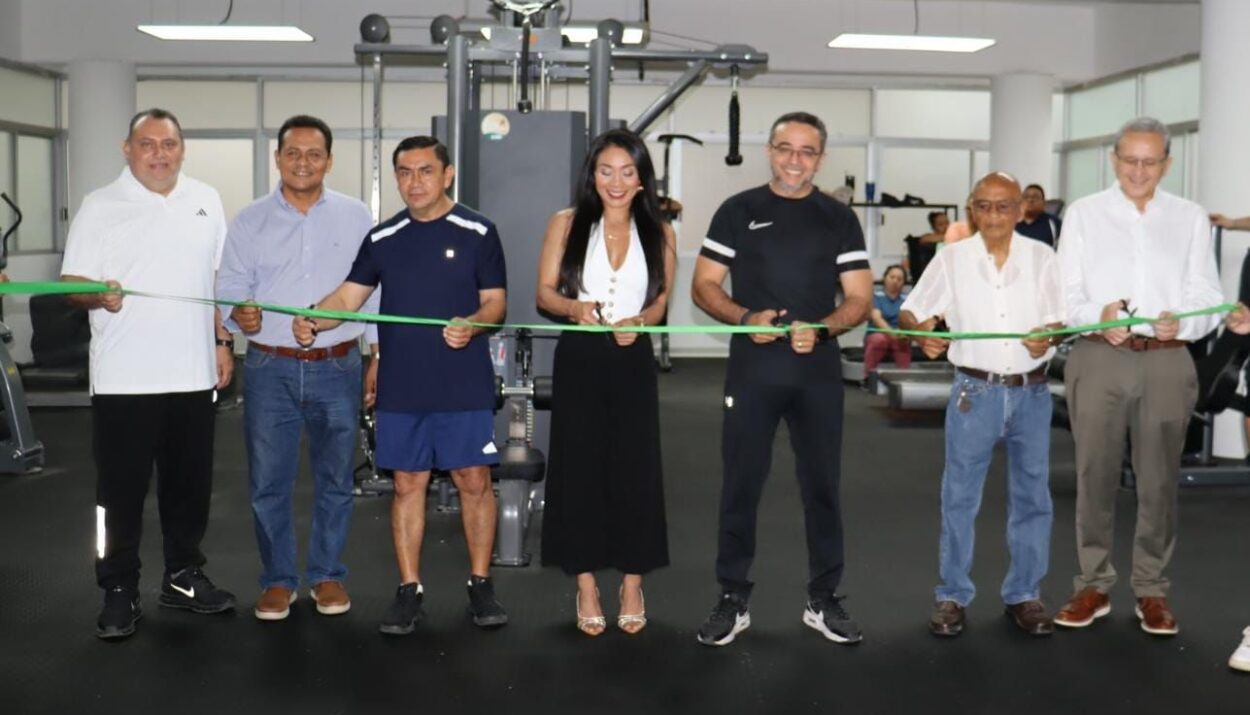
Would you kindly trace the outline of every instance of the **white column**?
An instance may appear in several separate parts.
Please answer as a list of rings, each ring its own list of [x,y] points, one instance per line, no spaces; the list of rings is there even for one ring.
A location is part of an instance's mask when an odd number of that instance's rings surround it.
[[[95,60],[80,60],[69,63],[68,181],[70,215],[77,211],[85,194],[114,180],[124,164],[120,146],[127,135],[127,122],[135,114],[136,93],[134,65],[127,62]]]
[[[1050,180],[1053,146],[1052,121],[1052,96],[1055,82],[1051,76],[1031,73],[1011,73],[996,76],[992,79],[990,152],[989,167],[991,171],[1005,171],[1016,177],[1022,185],[1037,183],[1043,186],[1049,195],[1057,193],[1057,187],[1047,186]]]
[[[1250,4],[1242,0],[1203,0],[1201,7],[1202,16],[1201,57],[1201,109],[1199,123],[1198,201],[1210,211],[1236,216],[1250,215],[1250,134],[1246,131],[1245,118],[1250,115],[1250,86],[1246,79],[1246,70],[1250,63],[1250,53],[1245,42],[1245,28],[1250,27]],[[1221,276],[1225,295],[1231,299],[1237,297],[1241,263],[1250,244],[1250,233],[1225,231],[1221,259]],[[1218,457],[1242,458],[1247,452],[1240,413],[1230,410],[1216,417],[1213,450]]]
[[[19,62],[22,58],[21,32],[22,31],[20,3],[13,2],[11,3],[0,3],[0,57]]]

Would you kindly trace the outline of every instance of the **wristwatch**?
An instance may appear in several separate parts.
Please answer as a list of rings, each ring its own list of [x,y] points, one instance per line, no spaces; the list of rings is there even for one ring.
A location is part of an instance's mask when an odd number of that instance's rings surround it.
[[[231,337],[223,339],[221,338],[216,338],[216,345],[219,347],[226,347],[233,350],[235,344],[233,338]]]

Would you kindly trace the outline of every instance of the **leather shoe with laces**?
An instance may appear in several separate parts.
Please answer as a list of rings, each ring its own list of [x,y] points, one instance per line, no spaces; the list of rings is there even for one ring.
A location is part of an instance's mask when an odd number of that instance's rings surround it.
[[[1167,636],[1175,635],[1180,631],[1174,615],[1170,609],[1166,599],[1162,597],[1142,597],[1137,599],[1135,612],[1140,621],[1141,629],[1149,634]]]
[[[1008,604],[1005,609],[1007,614],[1022,631],[1033,636],[1050,636],[1054,630],[1054,622],[1047,612],[1045,607],[1040,600],[1031,600],[1013,604]]]
[[[936,636],[947,637],[954,637],[962,633],[965,623],[965,609],[956,602],[948,600],[944,600],[936,603],[930,618],[928,626],[931,633]]]
[[[1108,595],[1100,592],[1093,587],[1087,587],[1074,595],[1059,612],[1054,619],[1054,624],[1069,628],[1082,628],[1090,625],[1097,619],[1110,614],[1111,608]]]

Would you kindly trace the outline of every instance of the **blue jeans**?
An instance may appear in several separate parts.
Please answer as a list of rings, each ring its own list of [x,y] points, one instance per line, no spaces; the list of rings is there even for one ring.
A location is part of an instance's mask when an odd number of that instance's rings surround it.
[[[975,539],[974,522],[980,506],[984,484],[994,448],[999,441],[1005,441],[1008,465],[1008,512],[1007,541],[1011,562],[1000,592],[1005,603],[1012,604],[1040,598],[1040,583],[1047,571],[1053,511],[1049,486],[1049,454],[1052,401],[1046,384],[1011,387],[996,385],[956,372],[945,417],[945,444],[946,454],[941,497],[942,519],[939,555],[941,584],[935,589],[936,601],[950,600],[966,607],[974,598],[976,589],[970,577]],[[960,411],[961,394],[968,410]]]
[[[245,444],[248,452],[251,503],[262,566],[260,587],[282,586],[293,590],[298,586],[296,544],[293,520],[293,489],[299,469],[301,432],[307,429],[310,461],[314,479],[315,500],[307,555],[306,584],[313,585],[327,580],[342,581],[348,572],[340,560],[349,531],[353,497],[353,463],[358,437],[362,382],[361,355],[355,347],[345,357],[309,362],[262,352],[251,347],[245,356],[244,413]]]

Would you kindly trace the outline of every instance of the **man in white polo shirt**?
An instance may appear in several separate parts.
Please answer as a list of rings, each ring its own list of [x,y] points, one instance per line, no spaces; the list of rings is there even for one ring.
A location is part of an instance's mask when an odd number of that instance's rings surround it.
[[[1000,591],[1008,616],[1028,635],[1048,636],[1054,625],[1040,598],[1040,584],[1047,571],[1053,508],[1049,488],[1049,444],[1052,403],[1047,384],[1046,363],[1052,352],[1049,339],[957,340],[951,348],[950,361],[957,367],[945,417],[945,461],[941,487],[940,580],[928,629],[936,636],[955,637],[964,629],[965,611],[977,591],[971,578],[975,522],[995,445],[1002,441],[1007,453],[1008,510],[1007,539],[1011,562]],[[996,171],[977,181],[970,204],[979,231],[970,238],[938,253],[902,307],[898,324],[904,329],[932,330],[941,316],[955,332],[1020,333],[1060,324],[1065,313],[1056,255],[1049,246],[1014,232],[1022,213],[1021,188],[1013,177]],[[949,341],[925,337],[918,342],[932,359],[945,351]]]
[[[199,547],[207,526],[211,491],[214,424],[214,390],[229,383],[233,364],[232,345],[214,306],[108,293],[73,296],[72,300],[89,311],[91,328],[90,361],[94,449],[97,471],[97,581],[105,593],[96,633],[103,640],[131,636],[139,616],[139,549],[144,501],[155,465],[165,567],[159,602],[164,606],[211,614],[234,608],[234,595],[215,587],[200,568],[206,561]],[[219,194],[208,185],[180,174],[185,149],[178,119],[163,109],[148,109],[132,118],[122,149],[128,165],[114,182],[87,195],[70,228],[62,269],[62,280],[97,281],[119,288],[208,299],[214,296],[214,277],[227,231]]]

